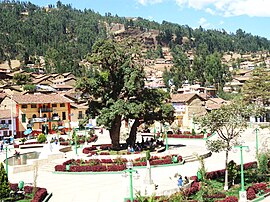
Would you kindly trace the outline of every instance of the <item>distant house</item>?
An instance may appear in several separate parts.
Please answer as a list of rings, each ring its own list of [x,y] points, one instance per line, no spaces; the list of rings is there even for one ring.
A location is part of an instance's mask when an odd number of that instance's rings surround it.
[[[74,78],[64,78],[60,79],[52,80],[53,85],[65,85],[74,86],[76,82],[76,79]]]
[[[193,118],[199,116],[201,116],[207,113],[206,106],[205,108],[206,103],[205,99],[199,95],[195,93],[187,93],[185,94],[172,94],[171,97],[171,102],[175,110],[176,121],[178,126],[183,128],[184,129],[191,129],[193,124]]]
[[[13,95],[13,97],[7,97],[2,101],[1,105],[12,105],[13,112],[16,116],[16,133],[17,137],[23,137],[23,134],[26,129],[30,128],[34,131],[40,132],[44,132],[44,128],[47,127],[49,131],[58,126],[62,126],[69,125],[70,119],[70,104],[72,101],[58,94],[29,94],[25,95]]]
[[[51,79],[52,81],[51,75],[45,75],[47,76],[41,75],[43,76],[40,76],[32,81],[32,84],[48,85],[49,85],[53,84],[52,83]]]
[[[17,134],[15,133],[16,129],[16,125],[15,122],[16,118],[15,114],[11,114],[11,110],[7,108],[11,108],[9,107],[11,106],[3,105],[0,110],[0,140],[1,140],[5,137],[13,136],[12,135],[12,131],[13,129],[13,134]]]
[[[221,98],[209,98],[206,102],[206,107],[207,111],[215,110],[220,108],[223,104],[224,105],[230,104],[230,101],[227,101]]]

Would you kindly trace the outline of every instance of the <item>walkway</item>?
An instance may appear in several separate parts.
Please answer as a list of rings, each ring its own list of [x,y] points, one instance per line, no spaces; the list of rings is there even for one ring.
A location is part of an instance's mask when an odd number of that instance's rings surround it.
[[[61,160],[56,160],[43,167],[39,167],[37,182],[38,186],[47,188],[48,192],[52,192],[53,195],[49,202],[59,202],[63,201],[68,202],[117,202],[122,202],[123,198],[128,196],[129,178],[122,177],[121,173],[117,174],[104,174],[100,173],[92,174],[55,174],[50,171],[56,163],[67,160],[65,159],[59,159]],[[179,173],[184,176],[189,176],[196,175],[200,163],[196,161],[182,165],[166,167],[157,167],[152,169],[152,178],[155,184],[159,184],[157,192],[161,193],[169,189],[177,188],[177,179],[173,177],[175,173]],[[206,151],[205,145],[205,141],[201,140],[194,140],[169,139],[169,144],[181,143],[190,145],[187,147],[182,147],[176,151],[184,156],[192,154],[193,152],[200,153]],[[248,129],[242,135],[242,140],[245,140],[245,144],[250,146],[250,151],[247,155],[244,151],[244,162],[255,161],[255,133],[253,133],[253,129]],[[209,158],[205,159],[205,165],[208,171],[210,171],[224,168],[225,156],[224,152],[214,154]],[[22,180],[26,183],[33,183],[33,172],[23,172],[25,173],[9,174],[10,182],[16,182]],[[138,169],[140,175],[140,179],[134,181],[134,186],[135,190],[139,190],[142,188],[145,175],[145,169]],[[240,154],[238,150],[237,154],[232,152],[229,155],[229,160],[233,159],[235,162],[240,163]],[[264,131],[259,134],[259,140],[266,140],[270,132]],[[102,135],[97,144],[103,143],[105,139],[108,144],[108,136]],[[67,159],[76,157],[74,152],[72,152],[67,154]],[[3,154],[0,154],[1,161],[5,158]],[[79,149],[79,156],[81,152],[81,149]],[[259,145],[263,145],[261,141]]]

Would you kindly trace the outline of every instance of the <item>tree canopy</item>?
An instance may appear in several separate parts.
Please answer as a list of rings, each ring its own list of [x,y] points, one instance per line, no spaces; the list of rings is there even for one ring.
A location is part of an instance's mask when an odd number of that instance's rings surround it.
[[[231,104],[222,106],[220,109],[214,110],[202,117],[197,120],[197,121],[201,128],[204,128],[211,131],[211,133],[216,132],[219,138],[216,140],[212,140],[207,142],[208,149],[213,152],[225,151],[226,158],[225,159],[225,182],[224,189],[228,189],[228,172],[227,168],[228,162],[228,156],[229,152],[232,148],[233,144],[236,143],[238,138],[243,131],[247,126],[247,122],[249,117],[255,113],[253,107],[247,105],[243,102],[238,100],[233,102]]]
[[[114,149],[119,149],[119,143],[121,120],[131,118],[136,120],[134,131],[140,124],[136,123],[142,119],[145,122],[163,119],[171,119],[171,116],[173,109],[164,104],[165,98],[164,93],[154,90],[144,88],[144,81],[145,77],[143,67],[141,62],[140,47],[133,41],[125,41],[120,43],[110,39],[97,41],[94,45],[92,52],[87,58],[91,65],[90,69],[86,76],[78,80],[77,84],[77,88],[81,90],[90,97],[89,104],[89,111],[90,116],[97,117],[97,123],[108,129],[111,137],[112,143]],[[136,130],[133,136],[133,143],[135,140],[134,135],[136,135]]]

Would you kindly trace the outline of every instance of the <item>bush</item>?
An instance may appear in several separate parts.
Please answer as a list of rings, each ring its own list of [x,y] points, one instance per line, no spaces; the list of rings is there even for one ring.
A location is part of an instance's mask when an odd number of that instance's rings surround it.
[[[227,197],[223,200],[220,202],[238,202],[238,198],[234,196],[229,196]]]
[[[1,161],[0,166],[0,181],[1,179],[0,188],[0,199],[8,197],[10,192],[10,188],[7,175],[3,165]]]
[[[46,142],[47,139],[45,135],[41,133],[41,135],[40,133],[37,139],[38,143],[42,143]]]
[[[254,189],[255,188],[249,187],[247,190],[247,198],[248,200],[252,200],[256,198],[256,193]]]

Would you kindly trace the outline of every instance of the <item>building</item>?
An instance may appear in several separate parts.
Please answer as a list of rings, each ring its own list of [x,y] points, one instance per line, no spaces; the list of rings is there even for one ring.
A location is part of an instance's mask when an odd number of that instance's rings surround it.
[[[72,101],[58,94],[30,94],[22,95],[18,94],[11,97],[7,97],[2,101],[2,105],[11,104],[16,117],[15,121],[16,129],[16,137],[22,137],[25,130],[30,128],[36,133],[46,132],[50,132],[58,127],[67,125],[70,121],[70,116],[71,112],[70,108],[70,104]]]
[[[11,110],[9,109],[1,109],[0,112],[0,140],[1,140],[5,137],[9,137],[15,135],[15,130],[16,126],[15,124],[16,116],[13,114],[11,114]],[[12,132],[13,130],[13,134]]]
[[[193,118],[199,116],[201,116],[207,113],[205,105],[206,105],[206,100],[202,97],[199,95],[195,93],[188,93],[184,94],[172,94],[171,97],[171,101],[173,106],[175,110],[176,124],[184,130],[192,129],[193,125]]]

